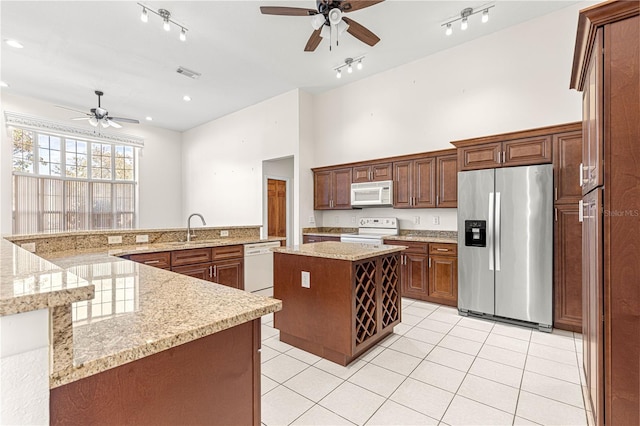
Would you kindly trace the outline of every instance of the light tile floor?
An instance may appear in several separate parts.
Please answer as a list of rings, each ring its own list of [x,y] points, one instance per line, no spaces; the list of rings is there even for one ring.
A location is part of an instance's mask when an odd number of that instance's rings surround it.
[[[459,316],[456,309],[409,299],[402,299],[403,320],[394,333],[348,366],[343,367],[279,341],[278,330],[273,329],[273,315],[263,317],[262,376],[262,421],[264,425],[480,425],[586,425],[588,415],[583,398],[584,376],[581,372],[582,344],[580,334],[556,330],[551,334],[501,323]]]

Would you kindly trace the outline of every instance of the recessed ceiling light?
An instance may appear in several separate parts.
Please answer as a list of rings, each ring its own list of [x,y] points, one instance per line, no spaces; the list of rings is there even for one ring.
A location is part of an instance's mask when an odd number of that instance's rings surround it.
[[[0,81],[0,87],[9,87],[9,86],[6,82],[2,81]]]
[[[152,121],[154,119],[152,117],[148,116],[144,118],[148,121]]]
[[[22,48],[24,47],[21,43],[16,40],[11,39],[7,39],[6,41],[5,39],[5,43],[10,46],[16,48]]]
[[[184,101],[187,102],[191,101],[192,100],[190,96],[186,95],[183,98]]]

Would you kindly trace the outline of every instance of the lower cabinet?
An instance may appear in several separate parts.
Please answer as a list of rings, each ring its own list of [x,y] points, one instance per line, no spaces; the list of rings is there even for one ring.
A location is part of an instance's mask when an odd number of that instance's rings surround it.
[[[402,296],[452,306],[457,306],[457,244],[427,243],[397,240],[385,240],[384,244],[403,245],[408,247],[400,256],[401,263],[400,276]]]
[[[125,257],[130,260],[165,269],[169,269],[173,272],[244,290],[244,249],[242,245],[231,245],[211,248],[201,248],[182,250],[177,250],[170,252],[136,254]]]
[[[575,204],[557,205],[555,209],[554,246],[554,327],[566,330],[582,333],[582,224],[579,219],[579,205]]]

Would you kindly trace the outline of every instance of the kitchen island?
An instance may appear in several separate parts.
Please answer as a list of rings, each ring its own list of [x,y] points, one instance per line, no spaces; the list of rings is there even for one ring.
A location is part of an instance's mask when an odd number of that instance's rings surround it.
[[[353,243],[332,242],[328,241],[291,247],[274,248],[274,297],[283,301],[283,310],[274,314],[274,327],[280,330],[281,341],[342,365],[347,365],[393,331],[393,327],[401,321],[401,302],[399,282],[400,260],[399,253],[406,247],[382,245],[378,246]]]
[[[31,282],[32,278],[7,273],[21,270],[14,265],[6,264],[3,250],[2,311],[3,319],[30,309],[48,309],[50,313],[50,348],[52,361],[46,364],[50,400],[46,400],[49,424],[260,424],[260,317],[281,308],[280,301],[111,256],[130,251],[124,246],[110,252],[108,246],[83,248],[76,245],[61,251],[46,250],[41,254],[47,261],[3,240],[3,246],[28,265],[42,263],[41,271],[32,272],[40,281],[54,283],[52,295],[18,293],[20,282]],[[44,247],[67,245],[65,241],[42,235],[38,242]],[[167,250],[167,244],[148,244],[141,251]],[[238,243],[237,239],[211,242],[215,245]],[[11,237],[24,243],[28,238]],[[11,382],[7,386],[12,388],[18,384]]]

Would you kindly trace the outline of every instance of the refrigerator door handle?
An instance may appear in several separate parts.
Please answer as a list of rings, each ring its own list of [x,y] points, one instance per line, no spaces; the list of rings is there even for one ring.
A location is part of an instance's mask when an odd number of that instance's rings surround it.
[[[490,191],[489,196],[489,206],[487,230],[487,235],[489,236],[488,240],[489,258],[489,270],[492,271],[494,270],[494,253],[493,240],[492,236],[494,231],[494,193]]]
[[[501,264],[501,193],[496,191],[495,198],[496,199],[495,216],[495,270],[500,272]]]

